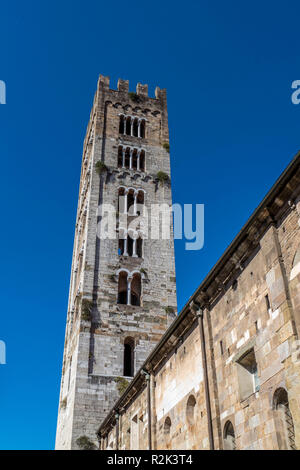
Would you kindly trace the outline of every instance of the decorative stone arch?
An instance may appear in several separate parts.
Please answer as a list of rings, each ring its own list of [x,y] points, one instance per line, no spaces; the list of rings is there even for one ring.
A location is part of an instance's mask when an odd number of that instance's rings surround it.
[[[116,274],[118,278],[118,298],[117,303],[122,304],[136,306],[141,306],[141,295],[142,285],[141,281],[144,276],[140,271],[136,270],[131,272],[125,268],[120,268]]]
[[[232,422],[228,420],[225,424],[224,426],[223,435],[224,446],[224,450],[236,450],[236,444],[235,433],[234,428]]]
[[[132,110],[132,106],[129,104],[128,104],[124,106],[123,109],[125,114],[128,114],[126,113],[130,110]]]
[[[278,444],[279,450],[296,450],[295,439],[295,434],[293,420],[290,410],[289,405],[288,394],[285,388],[280,387],[275,390],[273,397],[273,401],[272,405],[274,413],[274,417],[276,433]]]

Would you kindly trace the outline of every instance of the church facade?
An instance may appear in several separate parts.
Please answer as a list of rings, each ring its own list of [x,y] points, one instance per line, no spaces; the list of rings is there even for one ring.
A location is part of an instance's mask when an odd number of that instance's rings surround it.
[[[103,422],[99,423],[98,436],[100,449],[200,449],[257,450],[300,449],[300,182],[300,152],[280,177],[231,244],[188,302],[147,359],[127,389],[115,404]]]

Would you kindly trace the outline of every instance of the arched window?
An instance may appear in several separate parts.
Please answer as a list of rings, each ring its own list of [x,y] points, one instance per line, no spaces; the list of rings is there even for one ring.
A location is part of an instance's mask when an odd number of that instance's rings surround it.
[[[227,421],[224,427],[224,431],[223,435],[224,439],[224,449],[227,450],[236,450],[235,434],[233,426],[231,422],[229,421]]]
[[[187,402],[186,412],[187,420],[191,425],[194,424],[195,416],[195,410],[196,400],[194,396],[192,395],[190,395]]]
[[[141,274],[138,272],[134,272],[131,274],[126,270],[118,271],[118,301],[117,299],[118,304],[122,304],[136,306],[140,306],[141,302]]]
[[[280,450],[296,450],[295,441],[295,435],[293,421],[291,413],[289,408],[289,404],[287,391],[283,388],[278,388],[274,394],[273,401],[273,405],[275,416],[275,422],[276,432],[278,444]]]
[[[129,377],[135,376],[134,375],[134,339],[130,337],[127,337],[124,342],[124,366],[123,375]]]
[[[131,189],[128,191],[127,200],[127,213],[131,215],[134,215],[134,202],[135,200],[134,191],[135,190]]]
[[[164,434],[166,437],[170,436],[171,428],[171,421],[170,417],[168,417],[165,419],[164,426]]]
[[[131,305],[136,306],[140,306],[141,294],[141,276],[139,273],[135,273],[133,276],[131,283]]]
[[[138,215],[142,215],[144,211],[142,206],[144,206],[144,197],[145,199],[144,191],[138,191],[136,197],[136,205],[137,203],[136,214]]]
[[[128,300],[127,295],[128,297],[127,279],[128,275],[127,272],[123,271],[122,270],[119,274],[118,281],[118,304],[127,304]]]
[[[145,171],[145,151],[141,149],[136,148],[132,148],[120,145],[119,144],[118,151],[118,168],[137,170],[135,171]]]

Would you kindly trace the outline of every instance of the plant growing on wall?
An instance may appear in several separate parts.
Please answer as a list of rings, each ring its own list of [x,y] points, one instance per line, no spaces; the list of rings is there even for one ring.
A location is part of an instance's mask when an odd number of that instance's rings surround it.
[[[138,97],[137,93],[133,92],[129,92],[128,94],[132,101],[137,103],[138,102],[140,101],[139,96]]]
[[[116,278],[115,274],[111,274],[109,277],[112,282],[116,282]]]
[[[168,142],[164,142],[163,144],[163,148],[169,153],[170,153],[170,146]]]
[[[96,164],[95,166],[96,168],[97,173],[100,175],[108,171],[108,169],[106,165],[101,161],[99,160]]]
[[[91,315],[93,304],[93,302],[87,299],[83,299],[82,301],[81,312],[81,318],[85,321],[91,321]]]
[[[170,181],[169,177],[165,172],[161,171],[159,171],[156,176],[157,180],[162,184],[167,183]]]
[[[167,314],[171,314],[174,313],[174,308],[169,306],[165,306],[167,307],[164,307],[164,309]]]
[[[81,450],[96,450],[96,446],[87,436],[83,435],[76,440],[76,444],[80,447]]]
[[[120,396],[124,393],[127,388],[129,384],[129,383],[125,378],[121,377],[117,377],[115,380],[117,384],[117,389],[118,391]]]

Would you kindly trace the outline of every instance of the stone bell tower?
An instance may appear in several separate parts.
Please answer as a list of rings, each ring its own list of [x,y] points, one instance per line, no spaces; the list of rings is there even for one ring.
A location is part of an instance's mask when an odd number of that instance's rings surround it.
[[[166,91],[156,88],[154,98],[148,97],[148,85],[137,84],[136,93],[130,93],[128,81],[119,80],[117,90],[109,89],[109,77],[100,76],[84,143],[71,275],[56,441],[56,449],[78,449],[78,438],[83,437],[97,444],[96,431],[104,418],[119,396],[122,386],[131,380],[176,315],[177,308],[172,219],[167,219],[170,236],[164,237],[151,234],[151,226],[158,228],[161,218],[157,207],[162,204],[171,206],[169,141]],[[116,215],[114,236],[103,236],[106,220],[104,207],[111,207],[111,213]],[[149,214],[148,233],[147,228],[145,213]]]

